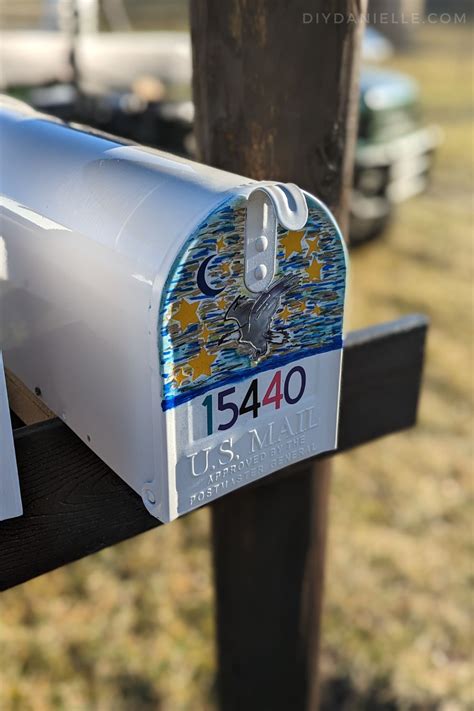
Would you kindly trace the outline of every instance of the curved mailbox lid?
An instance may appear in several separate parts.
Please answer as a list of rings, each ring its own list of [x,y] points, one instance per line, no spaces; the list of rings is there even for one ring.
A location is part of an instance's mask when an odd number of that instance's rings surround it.
[[[275,278],[265,290],[254,294],[245,286],[245,226],[249,196],[259,188],[258,183],[240,195],[228,196],[190,235],[172,266],[161,297],[158,336],[161,372],[161,408],[165,421],[168,462],[170,519],[281,468],[336,447],[343,332],[343,319],[346,278],[346,250],[339,229],[325,205],[304,192],[307,219],[299,230],[289,229],[277,221]]]

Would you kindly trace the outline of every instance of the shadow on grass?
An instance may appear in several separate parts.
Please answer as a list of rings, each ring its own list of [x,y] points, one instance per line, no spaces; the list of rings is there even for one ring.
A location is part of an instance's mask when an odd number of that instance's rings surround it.
[[[370,686],[362,691],[356,687],[349,676],[339,676],[325,680],[322,685],[321,692],[320,711],[437,711],[440,707],[437,702],[413,703],[396,698],[391,687],[389,680],[383,679],[377,680]]]

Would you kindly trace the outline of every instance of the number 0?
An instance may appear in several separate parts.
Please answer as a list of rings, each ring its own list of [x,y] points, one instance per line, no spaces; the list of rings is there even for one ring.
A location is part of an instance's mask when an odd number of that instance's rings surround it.
[[[304,369],[300,366],[296,366],[291,369],[285,379],[284,388],[284,393],[285,399],[288,404],[294,404],[300,400],[304,392],[306,384],[306,374]],[[289,394],[291,377],[296,374],[297,372],[300,377],[300,387],[298,393],[293,397]]]

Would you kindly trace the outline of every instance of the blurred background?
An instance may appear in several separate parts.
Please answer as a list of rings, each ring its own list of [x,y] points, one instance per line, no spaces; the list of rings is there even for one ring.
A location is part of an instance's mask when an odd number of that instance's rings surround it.
[[[420,310],[432,319],[418,428],[335,458],[322,652],[323,709],[384,709],[459,711],[473,706],[471,601],[473,528],[472,521],[472,337],[473,39],[472,2],[460,0],[379,0],[370,3],[360,82],[359,127],[351,211],[351,289],[347,327],[353,329]],[[0,707],[1,711],[63,709],[187,711],[216,710],[213,605],[208,511],[202,511],[4,593],[0,598]],[[176,153],[194,157],[192,75],[187,0],[0,0],[0,90],[25,100],[44,112]]]

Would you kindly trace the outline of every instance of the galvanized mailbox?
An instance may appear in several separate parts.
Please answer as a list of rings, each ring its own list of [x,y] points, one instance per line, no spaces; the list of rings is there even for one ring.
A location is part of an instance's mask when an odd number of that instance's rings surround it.
[[[151,513],[165,522],[286,466],[336,447],[347,256],[335,219],[321,202],[294,185],[256,182],[166,154],[72,128],[35,113],[18,102],[5,101],[0,111],[2,231],[8,266],[1,298],[6,300],[6,322],[2,325],[1,340],[7,366],[77,433],[140,496]]]

